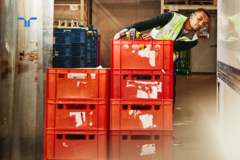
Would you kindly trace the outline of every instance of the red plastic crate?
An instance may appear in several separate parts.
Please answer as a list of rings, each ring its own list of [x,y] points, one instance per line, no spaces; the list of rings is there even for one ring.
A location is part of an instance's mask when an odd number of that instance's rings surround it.
[[[110,135],[109,156],[109,160],[172,160],[172,132],[154,131],[110,131]]]
[[[64,160],[71,159],[84,160],[88,159],[89,160],[106,160],[107,158],[107,135],[106,131],[96,132],[98,131],[63,131],[45,130],[45,139],[44,154],[44,158],[48,160]]]
[[[167,40],[112,40],[111,43],[111,69],[157,69],[172,70],[173,68],[173,41]]]
[[[97,58],[97,62],[98,62],[97,64],[99,67],[100,63],[100,45],[101,37],[102,36],[98,35],[98,45]]]
[[[111,81],[111,99],[133,100],[140,99],[147,99],[151,100],[162,99],[172,99],[173,97],[173,71],[171,70],[112,70]],[[140,79],[144,76],[146,77],[151,79]]]
[[[60,68],[56,69],[47,69],[46,92],[46,98],[68,98],[89,99],[109,99],[109,79],[110,69],[63,69]]]
[[[61,99],[56,100],[54,99],[48,99],[46,100],[45,127],[46,129],[65,130],[108,130],[109,101],[105,100],[91,100],[73,100],[67,99],[69,100]]]
[[[147,100],[143,101],[143,100],[134,101],[120,100],[110,100],[110,130],[173,130],[172,125],[173,107],[172,100],[153,101]]]

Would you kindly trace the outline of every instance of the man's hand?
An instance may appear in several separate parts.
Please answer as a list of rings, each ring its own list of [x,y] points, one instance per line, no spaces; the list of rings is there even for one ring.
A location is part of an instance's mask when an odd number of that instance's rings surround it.
[[[121,39],[121,35],[124,33],[121,32],[116,34],[115,35],[113,39]]]
[[[147,40],[152,40],[152,38],[150,34],[143,34],[142,37],[142,39]]]

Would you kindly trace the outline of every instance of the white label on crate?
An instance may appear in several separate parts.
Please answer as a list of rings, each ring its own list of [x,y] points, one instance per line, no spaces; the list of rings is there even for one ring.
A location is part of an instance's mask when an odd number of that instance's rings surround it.
[[[149,62],[151,66],[155,66],[155,51],[150,51],[150,52],[149,56],[150,54]]]
[[[87,79],[87,74],[83,73],[68,73],[67,76],[68,79]]]
[[[141,121],[144,129],[148,128],[152,128],[157,126],[155,125],[153,125],[153,120],[152,122],[153,116],[154,115],[148,114],[143,114],[145,115],[140,115],[139,118]]]
[[[70,117],[73,116],[75,116],[76,126],[77,127],[81,126],[85,121],[85,112],[70,112]]]
[[[134,110],[129,110],[129,115],[130,115],[134,114],[134,118],[136,118],[137,115],[142,113],[140,112],[142,111],[136,110],[138,111]]]
[[[144,57],[149,58],[149,62],[152,67],[156,66],[155,65],[155,51],[150,51],[151,47],[151,45],[147,46],[144,50],[140,50],[139,49],[138,54],[140,57]]]
[[[162,82],[150,82],[142,81],[132,80],[128,80],[126,86],[127,87],[131,87],[138,88],[136,97],[138,98],[151,99],[157,99],[157,96],[158,92],[162,92]]]
[[[81,83],[86,84],[88,83],[86,82],[77,81],[77,86],[78,88]]]
[[[139,50],[139,46],[135,44],[132,45],[132,50]]]
[[[146,144],[142,146],[142,151],[140,155],[140,156],[147,155],[156,154],[155,144]]]
[[[96,74],[94,73],[89,74],[91,75],[91,79],[96,79]]]
[[[63,141],[63,145],[64,147],[68,147],[68,145],[66,145]]]

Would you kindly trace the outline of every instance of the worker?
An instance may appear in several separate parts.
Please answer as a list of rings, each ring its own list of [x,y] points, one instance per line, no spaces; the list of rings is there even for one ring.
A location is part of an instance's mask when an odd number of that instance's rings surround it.
[[[186,50],[191,48],[197,45],[198,41],[197,31],[201,29],[207,24],[209,20],[211,15],[209,11],[203,8],[199,8],[188,17],[182,15],[174,12],[167,12],[159,15],[150,19],[144,20],[131,25],[129,27],[125,28],[119,32],[115,35],[114,39],[120,39],[122,34],[128,32],[131,28],[135,28],[139,32],[146,31],[144,30],[152,29],[150,33],[142,35],[142,39],[147,40],[174,40],[174,51],[173,56],[174,66],[178,58],[178,52]],[[173,84],[173,110],[174,112],[175,99],[175,95],[176,77],[177,73],[176,72],[176,68],[174,67]],[[173,137],[173,145],[182,145],[181,141],[177,140]]]

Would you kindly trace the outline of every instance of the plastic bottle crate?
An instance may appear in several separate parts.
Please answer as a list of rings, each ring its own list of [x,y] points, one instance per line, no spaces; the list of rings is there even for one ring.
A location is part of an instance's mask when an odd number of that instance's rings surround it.
[[[112,40],[111,43],[111,68],[114,69],[157,69],[172,70],[173,68],[173,41],[167,40]]]
[[[110,131],[109,150],[109,160],[149,160],[147,159],[156,160],[172,160],[172,132],[170,131]]]
[[[45,129],[68,130],[108,130],[108,125],[109,105],[108,100],[94,100],[62,99],[48,99],[46,100],[45,123]]]
[[[143,99],[149,100],[153,100],[172,99],[173,97],[173,71],[171,70],[128,70],[124,69],[126,70],[111,70],[111,99],[133,100],[145,100]]]
[[[91,62],[87,62],[87,68],[95,68],[94,62],[92,60]]]
[[[147,100],[130,101],[122,100],[110,100],[110,130],[172,130],[172,121],[173,107],[172,100],[153,101]]]
[[[87,63],[92,63],[92,51],[87,50]]]
[[[87,33],[86,29],[72,29],[72,43],[87,43]]]
[[[73,57],[73,68],[86,68],[87,66],[87,60],[86,56],[79,56],[77,57]]]
[[[91,36],[87,36],[87,50],[92,50],[92,37]]]
[[[53,57],[53,68],[72,68],[72,57],[70,56],[66,56],[62,57],[58,56],[59,57]]]
[[[87,52],[87,45],[84,43],[72,43],[72,55],[75,56],[86,56]]]
[[[65,98],[76,98],[81,99],[102,100],[109,99],[109,82],[110,70],[108,69],[60,69],[62,68],[54,69],[49,68],[47,69],[46,86],[46,98],[54,99]]]
[[[54,44],[53,47],[53,56],[72,56],[72,45],[70,44]]]
[[[54,32],[55,42],[55,44],[71,44],[72,42],[72,33],[70,32],[62,32],[64,33],[58,32]]]
[[[65,159],[71,160],[75,159],[80,160],[106,160],[107,158],[107,132],[105,131],[63,131],[49,130],[45,130],[44,159],[51,160],[55,159],[59,160],[62,159],[67,160]]]
[[[94,37],[98,37],[98,33],[97,29],[93,29],[93,35]]]

